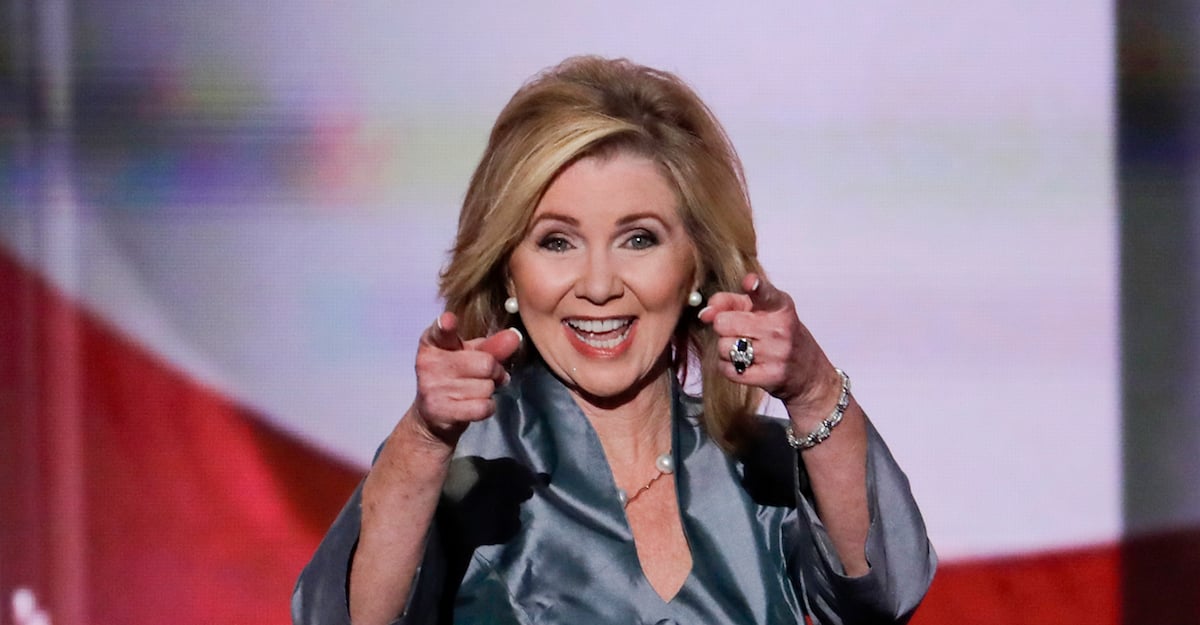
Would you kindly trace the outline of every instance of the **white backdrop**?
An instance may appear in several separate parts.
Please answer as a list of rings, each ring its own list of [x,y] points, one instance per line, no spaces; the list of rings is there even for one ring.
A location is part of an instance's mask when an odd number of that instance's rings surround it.
[[[194,376],[340,455],[364,465],[412,397],[415,338],[440,310],[433,284],[452,238],[457,208],[493,117],[525,78],[573,53],[623,56],[678,73],[692,84],[725,124],[746,165],[765,264],[774,282],[794,294],[804,318],[836,363],[853,374],[857,395],[906,468],[943,558],[1018,552],[1117,539],[1121,526],[1112,16],[1107,2],[870,2],[847,6],[788,3],[515,4],[276,1],[249,3],[222,0],[202,3],[80,3],[91,53],[72,69],[92,77],[153,76],[156,88],[143,99],[162,108],[140,113],[177,132],[174,140],[145,147],[142,136],[115,139],[85,122],[84,132],[103,149],[83,149],[75,201],[64,222],[50,215],[0,210],[3,243],[124,331]],[[213,126],[267,135],[258,151],[210,134]],[[119,176],[163,192],[154,199],[132,201]],[[104,106],[84,100],[84,116]]]

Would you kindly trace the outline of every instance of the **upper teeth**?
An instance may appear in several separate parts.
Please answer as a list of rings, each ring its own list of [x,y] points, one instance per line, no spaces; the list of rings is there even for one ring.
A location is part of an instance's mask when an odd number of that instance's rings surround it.
[[[591,333],[595,333],[610,332],[631,323],[627,317],[622,319],[587,320],[579,319],[573,319],[566,321],[570,326],[578,330]]]

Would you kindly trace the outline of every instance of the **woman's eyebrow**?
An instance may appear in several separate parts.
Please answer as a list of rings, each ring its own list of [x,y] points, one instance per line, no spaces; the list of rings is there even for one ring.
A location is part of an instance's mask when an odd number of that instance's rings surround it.
[[[574,217],[558,213],[550,212],[545,212],[535,217],[532,223],[535,224],[544,221],[559,221],[574,226],[579,226],[579,221]]]
[[[579,226],[580,222],[576,217],[560,213],[552,212],[545,212],[535,216],[531,224],[532,226],[544,221],[554,221],[563,223],[572,226]],[[648,211],[626,215],[620,218],[616,222],[616,226],[622,227],[635,222],[643,220],[651,220],[665,225],[665,222],[659,213]]]
[[[622,226],[645,219],[648,219],[656,221],[660,223],[665,223],[661,216],[653,212],[647,211],[624,216],[617,221],[617,226]]]

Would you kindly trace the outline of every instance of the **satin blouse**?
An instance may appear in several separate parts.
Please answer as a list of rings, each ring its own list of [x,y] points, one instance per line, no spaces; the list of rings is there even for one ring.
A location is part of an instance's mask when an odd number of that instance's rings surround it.
[[[871,523],[865,550],[870,572],[860,577],[848,578],[814,509],[800,455],[787,444],[782,421],[763,418],[752,440],[737,457],[730,457],[702,430],[700,399],[673,391],[673,453],[678,506],[694,566],[672,600],[664,602],[644,576],[617,487],[597,435],[563,384],[540,364],[514,370],[512,381],[496,393],[497,414],[468,428],[458,443],[405,612],[395,623],[514,624],[627,624],[802,623],[806,613],[818,624],[901,623],[907,620],[929,587],[937,562],[907,480],[873,426],[868,424],[868,500]],[[298,581],[291,600],[294,624],[349,624],[347,585],[360,522],[361,484],[332,526]]]

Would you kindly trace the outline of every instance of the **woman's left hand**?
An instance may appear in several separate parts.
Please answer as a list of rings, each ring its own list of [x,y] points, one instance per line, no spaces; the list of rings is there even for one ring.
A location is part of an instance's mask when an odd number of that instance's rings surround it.
[[[840,377],[812,335],[799,319],[792,298],[756,274],[750,273],[742,281],[743,293],[718,292],[710,297],[708,304],[698,315],[700,320],[711,325],[718,336],[718,349],[723,375],[736,382],[760,387],[783,402],[794,419],[802,415],[827,413],[840,388]],[[731,360],[731,352],[739,338],[749,339],[753,349],[753,362],[739,374]]]
[[[723,375],[736,382],[757,386],[783,401],[793,425],[800,432],[812,431],[833,409],[841,390],[841,378],[811,334],[798,318],[792,298],[755,274],[749,274],[743,280],[741,294],[723,292],[712,295],[707,307],[698,314],[701,321],[711,324],[718,335],[718,347]],[[866,472],[867,439],[864,414],[852,399],[835,436],[805,451],[804,465],[812,487],[817,510],[838,553],[847,575],[856,576],[866,574],[870,568],[865,556],[865,548],[870,520],[867,503]],[[748,338],[753,346],[753,362],[738,374],[730,354],[739,338]]]

